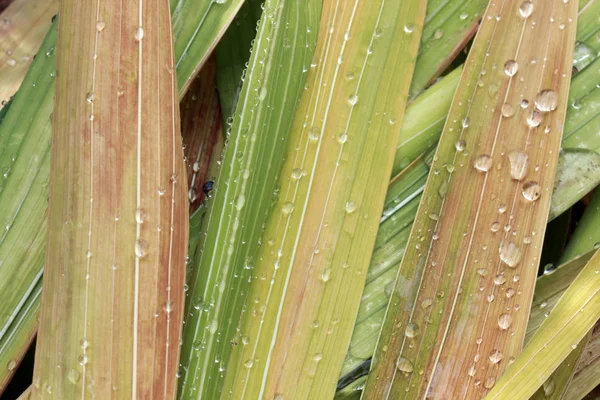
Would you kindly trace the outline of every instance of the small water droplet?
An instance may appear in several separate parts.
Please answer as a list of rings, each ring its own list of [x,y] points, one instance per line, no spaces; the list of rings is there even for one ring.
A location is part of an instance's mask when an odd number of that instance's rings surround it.
[[[546,89],[539,92],[535,100],[535,104],[536,108],[542,112],[548,112],[556,110],[558,103],[558,94],[554,90]]]
[[[136,29],[135,36],[135,40],[139,42],[140,41],[143,39],[144,35],[144,30],[142,26],[140,26]]]
[[[466,141],[462,139],[460,140],[458,140],[455,145],[456,150],[460,152],[464,151],[466,148]]]
[[[16,368],[17,364],[16,360],[10,360],[7,365],[7,367],[8,371],[12,371]]]
[[[519,181],[525,178],[527,174],[528,170],[528,154],[518,151],[512,151],[508,156],[510,163],[510,172],[512,178]]]
[[[407,359],[403,357],[399,357],[396,362],[396,368],[401,372],[408,374],[412,373],[414,369],[413,364]]]
[[[342,133],[340,134],[339,134],[337,139],[340,144],[342,144],[346,143],[348,139],[348,135],[346,133]]]
[[[320,129],[317,127],[313,127],[309,129],[308,136],[309,140],[315,142],[319,140],[320,136]]]
[[[525,109],[529,107],[529,101],[525,99],[523,99],[520,104],[521,106],[521,108]]]
[[[404,27],[404,29],[405,33],[409,33],[409,34],[413,32],[415,27],[414,26],[413,24],[406,24]]]
[[[500,229],[500,223],[496,221],[491,224],[490,229],[493,232],[498,232]]]
[[[502,285],[506,282],[506,278],[502,275],[497,275],[494,279],[494,284],[497,285]]]
[[[536,182],[534,181],[529,181],[523,185],[522,192],[523,197],[527,200],[532,202],[538,199],[541,195],[541,189],[540,185]]]
[[[463,12],[459,14],[459,18],[462,20],[464,20],[468,18],[468,13],[463,11]]]
[[[506,297],[508,298],[512,298],[515,294],[515,290],[511,288],[508,288],[506,291]]]
[[[542,114],[539,110],[535,109],[531,113],[529,117],[528,117],[526,121],[528,126],[533,127],[538,127],[541,123],[543,119],[543,115]]]
[[[501,314],[498,319],[498,325],[502,330],[506,330],[511,326],[512,322],[512,318],[510,314]]]
[[[494,364],[496,364],[500,362],[503,358],[503,354],[499,351],[498,350],[494,350],[490,353],[489,358],[489,360]]]
[[[87,355],[83,354],[82,354],[78,357],[78,361],[81,366],[86,365],[88,363],[88,359]]]
[[[67,373],[67,377],[69,381],[73,384],[77,384],[80,378],[80,374],[77,370],[73,369],[69,369],[69,370]]]
[[[282,394],[277,393],[273,398],[273,400],[284,400],[284,395]]]
[[[532,2],[528,1],[524,1],[520,6],[519,9],[519,14],[524,18],[528,18],[533,12],[534,6]]]
[[[514,115],[515,112],[513,107],[510,104],[506,103],[502,106],[501,111],[502,115],[507,118],[509,118]]]
[[[331,277],[331,272],[332,272],[331,268],[327,268],[323,270],[321,276],[321,280],[325,283],[329,281]]]
[[[288,215],[292,213],[294,209],[294,204],[290,202],[286,202],[282,205],[282,209],[281,211],[284,215]]]
[[[294,180],[298,180],[302,178],[303,174],[303,170],[299,168],[295,168],[292,170],[291,177]]]
[[[357,207],[354,201],[350,200],[346,202],[345,206],[345,210],[348,214],[352,213],[356,211]]]
[[[546,397],[550,397],[555,391],[555,387],[556,387],[554,380],[551,378],[544,382],[542,387],[543,387],[544,394]]]
[[[349,104],[353,106],[357,104],[358,100],[358,95],[356,94],[352,94],[354,95],[349,96],[348,101]]]
[[[433,35],[434,40],[438,40],[443,37],[444,31],[442,29],[436,29]]]
[[[86,101],[89,103],[93,103],[94,99],[94,93],[92,92],[88,92],[86,95]]]
[[[517,73],[518,69],[518,63],[514,60],[509,60],[505,62],[504,67],[504,71],[507,76],[511,77],[515,75]]]
[[[135,255],[139,258],[141,258],[145,257],[148,253],[148,246],[149,248],[148,242],[143,239],[137,239],[135,243]]]
[[[143,224],[147,218],[148,216],[146,211],[141,208],[138,208],[135,213],[135,219],[138,224]]]
[[[462,127],[464,128],[468,128],[470,125],[470,119],[469,117],[465,117],[462,121]]]
[[[405,331],[405,336],[409,338],[413,338],[417,336],[419,331],[419,328],[417,324],[413,323],[410,323],[406,326]]]
[[[554,264],[550,263],[549,263],[544,266],[543,273],[545,275],[549,275],[556,271],[556,267]]]
[[[492,165],[492,159],[489,155],[485,154],[476,157],[473,164],[476,169],[483,172],[487,172],[491,169]]]
[[[491,389],[495,385],[496,381],[495,377],[491,376],[489,377],[488,377],[484,383],[484,387],[487,389]]]
[[[249,359],[245,361],[244,366],[249,369],[254,365],[254,363],[252,359]]]
[[[102,32],[105,28],[106,26],[105,22],[101,21],[98,21],[96,24],[96,29],[98,32]]]
[[[237,211],[242,210],[245,204],[245,195],[241,194],[237,196],[235,200],[235,207]]]
[[[507,242],[503,241],[500,245],[499,249],[500,259],[511,268],[515,268],[521,260],[521,255],[522,255],[521,251],[515,244],[511,242]]]

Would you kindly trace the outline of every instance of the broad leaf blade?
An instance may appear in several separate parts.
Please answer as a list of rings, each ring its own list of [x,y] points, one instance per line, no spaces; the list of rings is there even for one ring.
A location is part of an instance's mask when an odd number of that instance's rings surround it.
[[[478,398],[492,387],[512,356],[519,352],[527,318],[526,312],[518,311],[531,301],[540,248],[547,217],[564,118],[571,66],[570,55],[573,47],[577,4],[553,1],[539,8],[528,2],[507,1],[490,3],[465,67],[442,137],[400,269],[365,391],[366,397],[383,398],[401,396],[410,398],[425,396]],[[493,282],[498,275],[520,282],[518,295],[508,295]],[[525,175],[517,163],[524,157],[508,158],[516,150],[526,155],[530,167]],[[549,32],[540,45],[538,28]],[[522,100],[528,100],[528,108],[521,108]],[[542,60],[531,64],[530,59]]]
[[[372,248],[380,215],[407,96],[425,11],[424,2],[394,0],[390,1],[338,3],[330,0],[324,3],[314,64],[291,131],[288,157],[282,169],[280,197],[267,225],[255,270],[257,278],[252,282],[240,334],[243,346],[235,347],[225,386],[233,398],[326,398],[333,395],[344,353],[349,341]]]

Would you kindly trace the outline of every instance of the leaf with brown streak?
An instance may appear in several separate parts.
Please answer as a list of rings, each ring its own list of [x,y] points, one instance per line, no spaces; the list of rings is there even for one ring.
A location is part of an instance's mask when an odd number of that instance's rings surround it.
[[[364,398],[385,398],[479,399],[489,390],[511,361],[521,350],[549,208],[568,94],[578,2],[504,0],[490,3],[463,72],[432,167],[395,285],[365,391]]]
[[[49,231],[46,252],[44,280],[32,399],[117,398],[174,398],[183,306],[183,291],[188,230],[187,188],[179,126],[179,113],[168,0],[126,2],[119,0],[63,0],[61,4],[52,148],[50,198],[48,216]]]

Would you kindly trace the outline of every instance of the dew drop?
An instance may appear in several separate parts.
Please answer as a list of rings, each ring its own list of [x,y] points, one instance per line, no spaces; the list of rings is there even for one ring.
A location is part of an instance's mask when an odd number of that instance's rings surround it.
[[[245,195],[241,194],[237,196],[235,200],[235,207],[237,211],[242,210],[245,204]]]
[[[273,398],[273,400],[284,400],[284,395],[282,394],[277,393]]]
[[[544,266],[543,273],[545,275],[549,275],[555,272],[556,271],[556,267],[554,264],[550,263]]]
[[[296,168],[292,170],[291,177],[294,180],[298,180],[302,178],[303,174],[303,170],[299,168]]]
[[[413,323],[410,323],[406,326],[405,331],[405,336],[409,338],[413,338],[417,336],[419,331],[419,328],[417,324]]]
[[[489,377],[488,377],[484,383],[484,387],[487,389],[491,389],[495,385],[496,381],[495,377],[491,376]]]
[[[88,92],[86,95],[86,101],[89,103],[93,103],[94,99],[94,93],[92,92]]]
[[[87,355],[83,354],[82,354],[78,357],[78,361],[81,366],[86,365],[88,363],[88,359]]]
[[[465,117],[462,121],[462,127],[464,128],[468,128],[470,125],[470,119],[469,117]]]
[[[528,1],[525,1],[520,5],[519,10],[519,14],[524,18],[528,18],[532,14],[534,7],[532,2]]]
[[[413,32],[415,27],[414,26],[413,24],[406,24],[404,27],[404,31],[409,34]]]
[[[281,210],[284,215],[288,215],[292,213],[294,209],[294,204],[290,202],[285,202],[282,206],[282,210]]]
[[[433,37],[435,40],[439,40],[444,35],[444,31],[441,29],[436,29],[433,35]]]
[[[506,282],[506,278],[502,275],[497,275],[494,279],[494,284],[497,285],[502,285]]]
[[[7,367],[8,371],[12,371],[16,368],[17,364],[18,363],[14,360],[10,360],[7,365]]]
[[[485,154],[476,157],[473,164],[475,168],[476,169],[483,172],[487,172],[491,169],[492,165],[492,159],[489,155]]]
[[[253,367],[254,363],[253,360],[249,359],[250,360],[245,361],[244,366],[249,369]]]
[[[396,368],[401,372],[408,374],[412,373],[414,369],[413,364],[407,359],[403,357],[399,357],[396,362]]]
[[[466,148],[466,141],[462,139],[460,140],[458,140],[455,145],[456,150],[460,152],[464,151]]]
[[[148,216],[145,210],[138,208],[135,213],[135,219],[138,224],[143,224],[147,218]]]
[[[352,94],[354,95],[349,96],[348,101],[349,104],[353,106],[357,104],[358,100],[358,95],[356,94]]]
[[[498,319],[498,325],[502,330],[506,330],[511,326],[512,322],[512,317],[508,314],[504,313],[506,314],[501,314]]]
[[[308,136],[309,140],[314,142],[319,140],[320,136],[320,129],[317,127],[313,127],[309,129]]]
[[[548,397],[552,396],[555,391],[556,386],[554,381],[553,379],[549,379],[543,383],[543,388],[544,394],[547,398]]]
[[[501,111],[502,115],[507,118],[508,118],[514,115],[515,112],[513,107],[510,104],[506,103],[502,106]]]
[[[67,377],[70,383],[71,382],[73,384],[77,384],[80,378],[80,374],[77,370],[73,369],[69,369],[69,370],[67,373]]]
[[[548,112],[556,110],[558,103],[558,94],[554,90],[546,89],[539,92],[535,100],[535,104],[536,108],[542,112]]]
[[[528,170],[528,154],[518,151],[512,151],[508,156],[510,163],[510,171],[512,179],[519,181],[525,178],[527,174]]]
[[[491,224],[490,229],[493,232],[498,232],[500,230],[500,226],[499,222],[496,221]]]
[[[139,26],[136,31],[135,34],[135,40],[139,42],[140,41],[143,39],[144,35],[144,31],[143,27]]]
[[[148,246],[149,248],[148,242],[143,239],[137,239],[135,243],[135,255],[139,258],[141,258],[145,257],[148,253]]]
[[[537,182],[533,181],[529,181],[523,185],[522,194],[525,199],[532,202],[540,198],[541,192],[541,188],[539,184]]]
[[[357,207],[354,201],[350,200],[351,201],[347,201],[345,205],[345,210],[348,214],[352,213],[356,211]]]
[[[102,21],[98,21],[96,24],[96,29],[98,32],[102,32],[105,28],[106,24]]]
[[[503,359],[503,355],[500,351],[496,350],[494,350],[490,353],[489,358],[490,362],[494,363],[492,364],[496,364],[498,363]]]
[[[325,283],[329,281],[331,277],[331,272],[332,272],[331,268],[327,268],[323,270],[321,276],[321,280]]]
[[[340,134],[339,134],[337,139],[340,144],[342,144],[346,143],[348,139],[348,135],[346,133],[342,133]]]
[[[531,112],[531,113],[529,117],[528,117],[526,121],[528,126],[533,127],[537,127],[541,124],[543,117],[542,113],[538,110],[536,109]]]
[[[504,67],[504,71],[507,76],[511,77],[515,75],[517,73],[518,69],[518,63],[514,60],[509,60],[505,62]]]
[[[514,268],[517,266],[521,259],[522,254],[520,249],[512,242],[507,242],[509,243],[503,241],[500,245],[499,250],[500,257],[501,261],[508,265],[509,267]]]

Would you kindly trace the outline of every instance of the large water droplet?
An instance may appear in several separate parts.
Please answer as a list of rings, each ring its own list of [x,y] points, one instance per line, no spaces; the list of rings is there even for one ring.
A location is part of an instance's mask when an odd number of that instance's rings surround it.
[[[497,285],[502,285],[506,282],[506,278],[502,275],[497,275],[494,279],[494,284]]]
[[[507,118],[508,118],[514,115],[515,112],[513,106],[507,103],[506,103],[502,106],[501,111],[502,115]]]
[[[500,245],[499,249],[500,259],[511,268],[515,268],[517,266],[521,259],[522,254],[520,249],[512,242],[505,242],[503,241]]]
[[[536,108],[542,112],[548,112],[556,110],[558,103],[558,94],[554,90],[546,89],[539,92],[535,100],[535,104]]]
[[[508,156],[510,163],[510,169],[512,178],[519,181],[525,178],[527,174],[528,170],[528,154],[518,151],[512,151]]]
[[[498,325],[502,330],[506,330],[511,326],[512,322],[512,318],[510,314],[501,314],[498,319]]]
[[[525,199],[532,202],[540,198],[541,192],[541,188],[539,184],[537,182],[533,181],[529,181],[523,185],[522,194]]]
[[[485,154],[476,157],[473,164],[476,169],[483,172],[487,172],[491,169],[492,165],[492,159],[489,155]]]
[[[399,357],[396,362],[396,368],[400,371],[408,374],[413,372],[414,368],[412,363],[407,359],[403,357]]]

